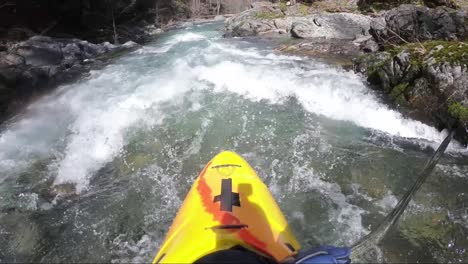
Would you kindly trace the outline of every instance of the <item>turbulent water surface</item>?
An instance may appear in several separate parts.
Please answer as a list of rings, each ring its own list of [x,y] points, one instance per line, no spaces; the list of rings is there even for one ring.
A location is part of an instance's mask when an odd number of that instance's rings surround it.
[[[0,262],[25,261],[60,262],[146,262],[151,260],[192,182],[207,162],[221,150],[235,150],[250,162],[273,193],[296,235],[304,247],[320,244],[351,245],[375,227],[414,181],[416,175],[444,135],[433,128],[405,118],[382,103],[361,78],[348,71],[312,59],[273,54],[270,48],[245,40],[222,38],[222,23],[208,23],[166,33],[153,43],[143,47],[73,84],[62,87],[34,103],[2,128],[0,138]],[[378,260],[394,262],[418,261],[468,262],[468,233],[467,190],[468,158],[466,149],[454,143],[400,221],[376,251]]]

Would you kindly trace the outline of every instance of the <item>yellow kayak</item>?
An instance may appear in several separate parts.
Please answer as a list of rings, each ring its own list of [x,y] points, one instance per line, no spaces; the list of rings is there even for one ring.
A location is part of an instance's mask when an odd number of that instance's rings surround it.
[[[251,167],[244,159],[234,152],[225,151],[214,157],[205,167],[192,186],[174,220],[159,251],[155,257],[152,263],[193,263],[213,253],[237,247],[241,247],[249,251],[278,262],[283,262],[296,255],[300,245],[291,231],[285,218],[277,204],[267,188]]]

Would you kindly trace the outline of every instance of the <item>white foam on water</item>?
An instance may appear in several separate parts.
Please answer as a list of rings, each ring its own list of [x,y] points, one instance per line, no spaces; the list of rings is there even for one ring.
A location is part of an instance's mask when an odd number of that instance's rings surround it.
[[[266,99],[274,103],[280,103],[285,96],[295,96],[304,106],[308,111],[338,120],[350,121],[360,126],[383,131],[389,134],[409,138],[417,138],[440,142],[444,136],[434,128],[417,121],[403,118],[401,114],[390,109],[379,101],[365,86],[360,78],[351,73],[331,68],[307,69],[307,71],[293,65],[288,68],[280,67],[270,67],[270,65],[248,65],[231,61],[223,61],[211,67],[199,66],[196,70],[200,80],[214,84],[216,92],[227,91],[243,95],[248,98],[255,101]]]
[[[381,199],[375,202],[382,210],[383,208],[383,213],[385,214],[389,212],[395,208],[398,203],[399,199],[389,190],[388,190],[385,196]]]
[[[175,35],[170,38],[162,43],[156,46],[144,46],[141,48],[135,51],[136,54],[162,54],[168,51],[178,44],[180,43],[187,42],[193,42],[202,40],[207,39],[207,37],[200,34],[198,34],[190,32],[183,32],[185,33]]]
[[[126,133],[135,126],[156,125],[165,115],[158,110],[158,103],[178,99],[190,89],[203,90],[210,83],[214,92],[230,92],[242,95],[253,101],[267,100],[271,103],[282,103],[287,96],[295,96],[308,111],[334,119],[348,121],[360,126],[382,131],[392,135],[438,141],[442,140],[442,135],[433,128],[416,121],[406,119],[380,102],[365,86],[360,78],[353,74],[298,57],[263,53],[254,48],[241,49],[229,44],[209,38],[210,47],[197,47],[196,43],[209,37],[196,33],[184,31],[169,37],[160,47],[175,45],[182,42],[194,42],[194,47],[186,58],[174,58],[175,54],[170,54],[171,58],[158,57],[159,60],[174,61],[159,69],[148,67],[139,69],[133,65],[118,64],[109,66],[102,70],[93,72],[88,79],[61,88],[50,96],[44,98],[32,105],[26,115],[3,132],[0,136],[0,171],[20,171],[39,158],[56,158],[56,169],[50,173],[55,174],[55,184],[75,183],[77,192],[86,190],[91,176],[105,164],[117,156],[126,142]],[[198,60],[209,56],[209,60]]]
[[[437,164],[436,167],[437,169],[441,170],[444,174],[445,175],[453,176],[463,178],[467,178],[468,176],[468,165],[463,166],[461,165],[456,165],[452,164],[448,165]]]
[[[362,215],[366,210],[347,202],[347,197],[342,193],[339,185],[335,183],[326,181],[322,179],[320,174],[314,171],[314,169],[308,165],[308,162],[304,160],[305,153],[311,150],[304,149],[306,142],[310,142],[309,135],[299,135],[294,141],[294,155],[295,159],[300,161],[293,166],[293,174],[288,183],[288,193],[300,192],[313,190],[319,193],[324,197],[336,205],[329,208],[328,212],[329,216],[328,221],[332,223],[335,227],[334,233],[340,234],[337,242],[344,245],[351,245],[360,238],[369,233],[369,230],[363,227],[362,222]]]
[[[212,122],[211,118],[213,114],[209,114],[207,118],[203,118],[200,129],[194,136],[196,137],[191,141],[190,145],[187,150],[184,154],[184,159],[188,158],[190,156],[199,154],[200,152],[203,141],[209,127],[209,126]]]
[[[293,192],[313,190],[318,192],[336,205],[337,209],[333,208],[329,208],[329,220],[335,227],[337,229],[335,233],[340,233],[339,242],[345,245],[349,245],[355,242],[369,232],[362,224],[362,214],[366,211],[355,205],[348,203],[345,195],[341,191],[341,189],[338,184],[325,181],[310,168],[299,167],[294,170],[293,177],[289,184],[293,188],[287,191]]]
[[[70,86],[64,91],[60,91],[49,98],[44,98],[32,106],[34,113],[14,124],[0,136],[0,165],[2,170],[19,170],[18,165],[22,165],[26,168],[36,157],[54,155],[55,151],[60,150],[55,159],[56,166],[49,166],[57,169],[53,172],[56,176],[53,184],[72,183],[76,184],[76,192],[80,193],[87,188],[91,176],[107,162],[111,161],[120,151],[126,143],[125,134],[131,126],[155,125],[164,115],[157,112],[157,104],[162,101],[166,101],[186,91],[191,87],[189,71],[184,60],[175,60],[173,68],[159,75],[140,75],[135,72],[129,72],[122,66],[112,66],[97,74],[90,79]],[[50,105],[55,103],[56,107],[51,112]],[[174,76],[186,76],[187,78],[171,78]],[[62,145],[61,150],[53,146]],[[52,129],[56,125],[58,130]]]
[[[70,127],[73,134],[67,144],[63,158],[59,163],[57,174],[54,184],[76,183],[76,191],[79,193],[87,187],[90,177],[104,164],[112,160],[120,151],[125,144],[125,134],[128,128],[141,123],[155,125],[154,121],[161,120],[147,113],[147,111],[160,102],[169,100],[189,89],[190,85],[186,79],[172,79],[170,76],[185,74],[187,65],[182,61],[176,61],[177,66],[171,71],[169,76],[157,76],[153,81],[150,79],[134,89],[133,93],[110,97],[105,104],[101,104],[81,110],[79,116]],[[150,114],[164,114],[156,112]]]
[[[37,210],[38,206],[39,197],[38,194],[34,193],[20,193],[17,198],[17,208],[19,208],[23,210],[29,210],[33,211]]]
[[[184,32],[183,34],[179,34],[172,36],[174,37],[167,42],[173,44],[183,42],[197,41],[202,40],[208,38],[204,36],[203,35],[191,32]]]
[[[154,255],[162,243],[164,237],[154,231],[155,227],[160,228],[166,228],[161,223],[166,222],[173,217],[183,201],[176,195],[179,187],[173,179],[173,175],[169,175],[164,169],[156,165],[152,165],[140,171],[135,173],[130,177],[137,178],[144,178],[151,179],[154,186],[158,186],[158,188],[152,188],[150,193],[148,193],[149,201],[153,201],[154,197],[158,197],[161,202],[150,206],[144,205],[148,210],[145,211],[143,229],[150,230],[137,241],[130,239],[127,234],[121,234],[113,239],[111,249],[112,255],[115,255],[111,263],[144,263],[151,262]]]
[[[155,242],[151,236],[147,235],[143,235],[140,240],[136,241],[127,238],[126,234],[121,234],[112,240],[112,244],[113,248],[112,253],[118,257],[111,260],[111,263],[147,263],[152,261],[151,257],[154,253],[155,247],[154,248]]]
[[[209,50],[213,51],[225,53],[230,55],[239,56],[245,59],[256,59],[268,61],[270,65],[271,64],[276,62],[293,61],[302,61],[305,59],[302,57],[291,55],[287,55],[270,53],[262,54],[258,49],[253,47],[249,48],[241,49],[231,44],[227,43],[212,43],[209,48]]]
[[[368,201],[373,201],[374,199],[366,194],[361,192],[360,193],[361,185],[356,183],[352,183],[351,186],[352,191],[353,189],[353,194],[352,196],[356,195]]]

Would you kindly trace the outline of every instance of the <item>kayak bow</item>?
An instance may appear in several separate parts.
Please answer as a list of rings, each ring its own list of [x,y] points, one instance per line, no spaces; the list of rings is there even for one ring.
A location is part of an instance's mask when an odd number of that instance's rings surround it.
[[[224,151],[213,158],[205,167],[192,186],[174,220],[159,251],[155,257],[152,263],[192,263],[209,254],[237,246],[243,247],[260,255],[271,258],[279,262],[295,255],[299,249],[300,245],[291,231],[285,218],[277,204],[267,188],[248,163],[241,157],[234,152]]]

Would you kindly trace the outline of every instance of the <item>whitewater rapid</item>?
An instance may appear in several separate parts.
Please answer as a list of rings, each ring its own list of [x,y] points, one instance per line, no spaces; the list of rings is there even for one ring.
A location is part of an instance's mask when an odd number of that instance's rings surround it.
[[[88,77],[75,84],[64,86],[54,93],[41,99],[30,106],[19,121],[8,126],[0,136],[0,168],[5,171],[26,167],[32,156],[55,155],[56,168],[51,168],[51,173],[56,174],[55,184],[75,183],[77,192],[85,190],[90,178],[101,166],[115,157],[125,144],[125,131],[134,126],[155,126],[165,115],[158,112],[158,103],[178,99],[190,90],[211,89],[216,93],[229,91],[254,101],[267,100],[273,104],[281,104],[286,97],[296,97],[309,112],[335,119],[352,122],[356,125],[387,133],[393,136],[422,139],[439,143],[445,137],[435,129],[420,122],[404,118],[401,114],[388,108],[367,88],[362,78],[350,72],[296,56],[286,56],[251,48],[242,51],[231,44],[219,42],[219,36],[213,37],[187,32],[167,38],[161,47],[148,47],[135,51],[135,57],[121,59],[117,65],[111,65],[100,71],[95,71]],[[126,67],[123,63],[132,63],[137,58],[143,61],[152,60],[165,60],[164,56],[177,46],[204,41],[203,49],[188,48],[190,51],[176,59],[162,62],[164,69]]]
[[[162,35],[158,40],[131,53],[71,84],[62,86],[55,91],[39,99],[5,125],[0,134],[0,183],[31,171],[41,164],[42,182],[51,181],[51,189],[66,184],[74,185],[72,193],[85,198],[100,193],[93,188],[93,182],[106,175],[105,169],[114,163],[121,170],[131,168],[132,181],[149,180],[154,188],[150,193],[163,200],[156,211],[145,215],[145,221],[152,224],[167,220],[184,198],[173,194],[180,191],[177,180],[188,185],[210,156],[220,149],[237,148],[246,159],[253,162],[274,195],[287,208],[287,217],[306,234],[312,232],[306,223],[307,216],[297,202],[309,197],[310,191],[325,201],[318,209],[327,221],[322,229],[313,231],[322,242],[349,245],[370,231],[361,218],[371,209],[361,207],[350,201],[356,197],[377,202],[379,215],[388,212],[397,200],[389,189],[380,199],[371,198],[361,190],[359,184],[352,183],[352,193],[342,187],[349,183],[330,176],[325,170],[336,171],[342,166],[350,164],[359,151],[350,158],[334,153],[336,149],[349,151],[347,146],[364,138],[373,144],[359,143],[363,150],[382,147],[384,153],[392,151],[406,155],[401,142],[412,145],[412,149],[424,151],[427,147],[435,148],[445,135],[434,128],[403,116],[383,103],[375,93],[368,88],[364,79],[350,71],[309,58],[278,54],[269,49],[245,40],[223,40],[218,23],[192,26]],[[138,255],[134,260],[120,256],[120,261],[146,261],[153,248],[162,238],[148,232],[136,240],[126,240],[124,233],[110,239],[119,251],[131,251]],[[170,158],[166,163],[129,151],[138,139],[149,145],[159,146],[161,138],[151,138],[153,132],[171,143],[157,148]],[[293,122],[287,126],[280,123],[279,116],[298,112],[306,124],[299,124],[298,132],[291,128],[298,124]],[[36,193],[27,193],[35,208],[51,208],[57,200],[41,205]],[[195,164],[186,179],[181,179],[186,162]],[[452,152],[462,153],[467,151],[455,143],[450,146]],[[132,169],[139,162],[155,163],[143,168]],[[375,137],[392,144],[388,151]],[[278,150],[280,146],[291,153],[284,157]],[[272,157],[259,157],[260,153],[272,153]],[[351,173],[359,175],[357,169],[351,168]],[[204,157],[197,162],[192,157]],[[280,175],[280,171],[287,171],[287,175]],[[180,125],[176,120],[186,120]],[[133,164],[127,160],[131,155]],[[218,131],[215,136],[209,131]],[[180,146],[187,146],[182,152]],[[228,116],[232,112],[238,116]]]

